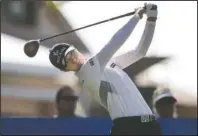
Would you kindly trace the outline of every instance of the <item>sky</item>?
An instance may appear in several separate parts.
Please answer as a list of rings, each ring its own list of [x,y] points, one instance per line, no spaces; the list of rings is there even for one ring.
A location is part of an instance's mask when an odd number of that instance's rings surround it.
[[[192,2],[186,1],[181,2],[173,1],[155,1],[151,3],[154,3],[158,5],[158,17],[155,34],[147,55],[148,56],[168,56],[172,59],[167,63],[156,65],[147,71],[146,75],[148,79],[159,84],[166,84],[170,87],[183,91],[185,91],[193,95],[197,96],[197,1]],[[59,9],[63,15],[74,29],[90,24],[113,17],[133,11],[137,7],[142,6],[146,1],[82,1],[70,1],[68,4],[67,2],[59,7]],[[120,19],[78,31],[77,30],[77,34],[93,54],[97,53],[110,39],[113,34],[127,22],[131,17],[127,17]],[[131,36],[115,55],[116,56],[124,53],[135,48],[139,41],[144,28],[145,20],[145,16],[139,23]]]

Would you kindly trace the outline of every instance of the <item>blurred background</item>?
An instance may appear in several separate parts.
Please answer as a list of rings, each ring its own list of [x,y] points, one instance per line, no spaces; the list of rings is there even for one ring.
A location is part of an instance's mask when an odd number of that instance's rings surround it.
[[[1,116],[12,117],[52,117],[57,114],[56,103],[56,95],[58,91],[62,86],[66,85],[70,86],[79,93],[79,99],[75,113],[83,117],[97,116],[108,116],[107,111],[93,100],[86,92],[82,92],[77,84],[77,79],[74,77],[72,72],[64,73],[54,68],[50,63],[48,59],[48,49],[57,43],[66,42],[74,45],[79,51],[88,56],[97,53],[108,41],[111,37],[130,17],[122,18],[118,20],[78,31],[74,33],[51,39],[42,43],[37,55],[33,58],[28,58],[23,51],[24,44],[29,40],[43,38],[67,31],[93,23],[132,11],[136,8],[143,5],[145,1],[82,1],[24,1],[19,1],[1,0],[1,6],[2,10],[1,15]],[[156,31],[147,56],[137,63],[124,69],[135,83],[151,108],[153,109],[153,92],[158,88],[162,86],[168,88],[177,102],[176,106],[178,117],[193,117],[197,118],[197,6],[196,2],[166,2],[156,1],[152,3],[158,4],[159,12],[159,17],[157,21]],[[144,28],[145,18],[138,25],[131,37],[129,39],[114,56],[116,58],[135,48],[140,38]]]

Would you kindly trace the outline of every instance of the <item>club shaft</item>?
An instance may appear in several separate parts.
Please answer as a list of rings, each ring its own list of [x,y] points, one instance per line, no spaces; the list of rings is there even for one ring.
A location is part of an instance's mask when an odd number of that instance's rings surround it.
[[[124,17],[132,15],[136,12],[134,11],[132,12],[130,12],[119,16],[104,20],[105,21],[102,21],[88,25],[83,27],[79,28],[69,31],[55,35],[47,38],[40,39],[40,42],[50,39],[52,39],[52,38],[67,34],[77,31],[83,29],[93,26],[107,22],[111,21]]]

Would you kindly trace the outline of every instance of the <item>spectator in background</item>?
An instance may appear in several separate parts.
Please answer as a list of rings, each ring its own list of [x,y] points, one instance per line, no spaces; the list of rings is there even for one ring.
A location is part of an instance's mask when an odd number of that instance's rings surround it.
[[[71,87],[67,86],[64,86],[58,90],[56,97],[56,106],[58,114],[54,117],[77,117],[77,114],[76,116],[75,112],[77,105],[78,98],[79,98],[76,91],[74,91]]]
[[[155,90],[153,94],[153,109],[156,114],[160,117],[164,117],[173,118],[177,116],[176,105],[177,101],[175,97],[172,94],[168,88],[160,88],[156,90]]]

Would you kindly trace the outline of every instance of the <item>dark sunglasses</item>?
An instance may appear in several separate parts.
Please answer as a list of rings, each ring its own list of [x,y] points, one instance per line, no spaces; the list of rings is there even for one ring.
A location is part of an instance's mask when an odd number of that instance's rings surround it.
[[[78,99],[78,97],[76,96],[63,96],[62,95],[61,100],[68,101],[77,101]]]

